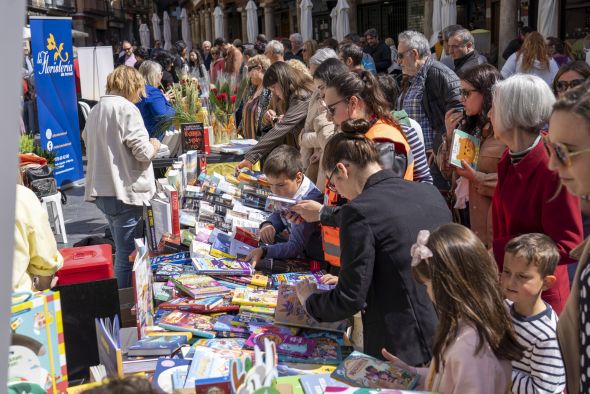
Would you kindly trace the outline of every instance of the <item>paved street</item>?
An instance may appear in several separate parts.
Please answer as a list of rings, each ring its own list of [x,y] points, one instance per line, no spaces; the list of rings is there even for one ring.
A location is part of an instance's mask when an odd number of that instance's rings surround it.
[[[68,241],[68,245],[58,244],[58,248],[66,247],[70,247],[77,242],[89,236],[104,236],[105,229],[107,228],[107,223],[105,218],[101,211],[96,207],[94,203],[85,202],[84,199],[85,186],[80,186],[69,189],[65,191],[68,200],[66,205],[63,206],[63,211]]]

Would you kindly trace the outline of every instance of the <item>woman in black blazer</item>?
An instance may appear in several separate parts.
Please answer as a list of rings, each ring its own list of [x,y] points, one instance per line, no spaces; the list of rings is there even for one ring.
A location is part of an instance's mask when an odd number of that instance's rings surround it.
[[[429,362],[432,356],[431,344],[437,321],[435,311],[423,285],[416,282],[412,276],[410,265],[410,249],[421,229],[433,230],[439,226],[451,222],[451,215],[441,195],[432,185],[406,181],[398,177],[390,170],[382,170],[379,161],[379,155],[374,143],[362,135],[370,125],[364,120],[351,120],[342,125],[343,132],[332,137],[326,146],[322,166],[328,176],[329,186],[350,201],[341,208],[340,238],[341,252],[341,268],[336,288],[328,292],[313,294],[314,286],[307,282],[299,282],[297,289],[299,298],[310,315],[319,321],[332,322],[351,317],[357,312],[362,311],[364,352],[375,357],[382,358],[381,349],[386,349],[412,365],[421,365]]]

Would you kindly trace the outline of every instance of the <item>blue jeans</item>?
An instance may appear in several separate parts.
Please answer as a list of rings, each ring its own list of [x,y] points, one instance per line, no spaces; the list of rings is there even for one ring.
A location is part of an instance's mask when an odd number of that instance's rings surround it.
[[[142,207],[130,205],[124,203],[114,197],[96,197],[95,205],[105,214],[107,220],[116,246],[115,263],[115,273],[119,289],[120,288],[132,287],[132,263],[129,262],[129,255],[135,250],[134,238],[143,238]]]

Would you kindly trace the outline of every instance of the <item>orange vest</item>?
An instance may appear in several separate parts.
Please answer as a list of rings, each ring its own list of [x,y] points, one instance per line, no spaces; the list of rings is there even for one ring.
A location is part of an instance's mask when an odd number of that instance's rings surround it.
[[[370,139],[377,142],[382,141],[387,141],[395,143],[397,148],[400,144],[405,148],[405,152],[408,159],[406,171],[404,175],[404,179],[411,181],[413,180],[414,163],[409,144],[401,131],[395,127],[379,120],[368,130],[365,136]],[[340,247],[339,228],[321,225],[324,254],[324,259],[333,266],[340,267]],[[345,201],[336,193],[331,191],[327,186],[327,180],[326,182],[324,201],[324,206],[333,206],[342,205]]]

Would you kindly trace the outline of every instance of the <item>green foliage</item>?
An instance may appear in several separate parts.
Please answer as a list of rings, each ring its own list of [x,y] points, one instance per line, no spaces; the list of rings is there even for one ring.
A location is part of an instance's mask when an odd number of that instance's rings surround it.
[[[53,164],[57,153],[43,149],[36,143],[33,135],[29,134],[23,134],[20,138],[20,142],[19,153],[32,153],[38,156],[45,158],[49,164]]]

